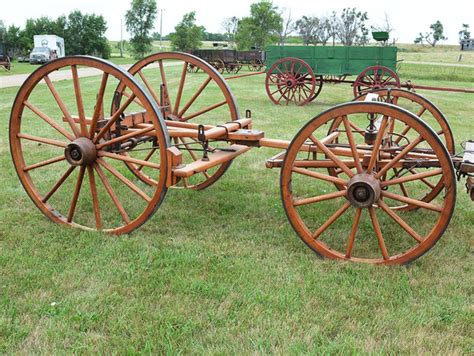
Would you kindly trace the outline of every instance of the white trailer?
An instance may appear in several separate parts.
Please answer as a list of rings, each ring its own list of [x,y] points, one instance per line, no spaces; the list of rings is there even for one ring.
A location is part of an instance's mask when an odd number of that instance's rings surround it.
[[[64,39],[58,36],[54,35],[34,35],[34,48],[30,54],[30,63],[45,63],[57,58],[65,57],[65,52]]]

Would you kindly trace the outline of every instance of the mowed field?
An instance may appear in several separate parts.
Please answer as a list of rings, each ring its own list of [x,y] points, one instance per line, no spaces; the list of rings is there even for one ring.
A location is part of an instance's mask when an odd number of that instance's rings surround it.
[[[125,353],[141,352],[166,353],[344,353],[354,352],[395,353],[465,354],[474,352],[472,287],[473,283],[472,249],[474,233],[474,206],[460,183],[455,212],[448,230],[431,251],[408,266],[384,267],[321,259],[300,240],[289,224],[280,200],[279,169],[265,169],[265,160],[279,151],[258,147],[236,159],[229,170],[216,184],[203,191],[170,189],[161,207],[146,224],[132,234],[118,237],[99,232],[86,232],[57,225],[46,218],[32,203],[19,182],[11,161],[8,139],[8,123],[11,107],[18,88],[0,89],[0,157],[2,193],[0,199],[0,353],[76,352]],[[307,121],[329,107],[352,100],[352,89],[348,84],[326,85],[316,101],[304,107],[272,105],[265,92],[263,75],[228,81],[244,117],[245,109],[251,109],[255,127],[271,138],[291,139]],[[474,137],[474,94],[419,91],[437,105],[449,120],[459,152],[463,141]],[[404,63],[399,71],[403,81],[410,79],[416,84],[474,89],[474,68]],[[100,76],[82,80],[84,96],[89,106],[93,104]],[[44,86],[35,98],[43,110],[58,110]],[[75,104],[71,81],[56,83],[68,104]],[[29,133],[40,133],[45,129],[42,121],[29,116]],[[57,180],[54,170],[46,170],[42,177],[46,185]],[[414,212],[411,219],[421,226],[428,224],[423,215]],[[170,76],[179,76],[180,68],[170,68]],[[30,144],[31,156],[43,148]],[[424,54],[421,62],[436,62],[436,54],[429,61]],[[348,224],[343,236],[350,232],[350,218]],[[71,196],[59,195],[66,203]]]

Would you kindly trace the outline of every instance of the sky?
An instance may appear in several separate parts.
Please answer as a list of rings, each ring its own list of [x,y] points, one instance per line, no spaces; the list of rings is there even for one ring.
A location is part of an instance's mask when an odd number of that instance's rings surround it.
[[[383,25],[386,13],[394,30],[393,37],[401,43],[412,43],[419,32],[428,32],[430,24],[438,20],[443,23],[448,40],[441,43],[450,44],[456,44],[463,23],[469,24],[474,37],[474,0],[427,1],[411,0],[390,1],[386,0],[358,1],[336,0],[329,1],[285,0],[273,0],[274,4],[282,10],[291,11],[292,19],[297,19],[304,15],[324,16],[330,14],[333,10],[339,11],[346,7],[356,7],[369,13],[369,25]],[[78,0],[74,1],[64,0],[12,0],[3,5],[0,14],[0,20],[4,21],[7,26],[12,24],[23,27],[27,19],[47,16],[54,18],[77,9],[85,13],[94,13],[103,15],[109,25],[106,35],[110,40],[119,40],[121,36],[121,20],[130,6],[131,0]],[[223,32],[222,24],[223,18],[235,16],[240,17],[249,15],[250,5],[258,0],[234,0],[230,1],[192,0],[177,0],[171,1],[157,0],[158,9],[163,9],[163,34],[173,32],[175,26],[186,12],[196,11],[197,24],[205,27],[208,32]],[[160,17],[158,15],[154,31],[159,32],[160,24]],[[123,36],[125,40],[129,37],[123,24]]]

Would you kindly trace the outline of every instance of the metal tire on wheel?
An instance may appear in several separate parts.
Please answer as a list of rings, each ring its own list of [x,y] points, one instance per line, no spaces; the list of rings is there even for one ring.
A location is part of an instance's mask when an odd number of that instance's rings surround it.
[[[360,262],[380,264],[404,264],[416,259],[432,248],[447,228],[454,209],[456,193],[455,171],[448,151],[437,135],[427,124],[406,110],[390,104],[371,102],[354,102],[337,106],[322,113],[307,123],[293,139],[287,151],[281,173],[281,196],[288,219],[300,238],[313,250],[324,257]],[[400,183],[404,183],[409,191],[424,187],[425,180],[444,180],[444,194],[438,196],[429,203],[403,195],[398,188]],[[380,120],[380,127],[373,144],[368,146],[358,134],[356,128],[368,117]],[[413,139],[406,145],[393,145],[387,130],[393,124],[410,126]],[[328,136],[326,126],[338,118],[342,118],[345,131]],[[415,205],[418,212],[400,211],[391,208],[398,203]],[[346,174],[335,177],[327,174],[327,168],[342,169]],[[386,173],[395,167],[404,173],[397,176],[387,177]],[[409,169],[414,166],[421,167],[419,172],[410,173]],[[332,139],[335,135],[340,139],[336,144]],[[335,184],[344,187],[339,189]]]
[[[100,59],[83,56],[75,56],[55,60],[39,68],[29,76],[20,89],[14,102],[10,119],[10,146],[13,162],[19,178],[28,195],[42,212],[53,221],[65,225],[90,230],[100,230],[115,234],[129,233],[147,221],[158,208],[166,193],[167,161],[166,151],[170,144],[167,129],[159,109],[152,98],[132,76],[115,65]],[[155,186],[150,187],[139,181],[133,181],[126,177],[128,172],[123,163],[130,160],[140,164],[150,164],[129,156],[122,155],[122,147],[131,136],[137,138],[152,134],[159,148],[157,164],[149,165],[154,171]],[[132,135],[123,135],[116,130],[120,118],[136,108],[134,100],[139,100],[147,113],[148,131],[137,131]],[[112,116],[104,117],[103,109],[114,97],[114,89],[119,83],[130,92],[131,98],[120,103],[120,109]],[[50,76],[61,69],[70,71],[73,80],[53,83]],[[81,69],[95,69],[101,76],[80,80]]]

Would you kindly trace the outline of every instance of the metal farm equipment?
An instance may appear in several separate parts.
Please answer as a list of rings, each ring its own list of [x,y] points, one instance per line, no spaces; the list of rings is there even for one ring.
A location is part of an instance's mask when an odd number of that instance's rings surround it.
[[[219,73],[223,74],[224,72],[236,74],[241,70],[243,66],[247,66],[250,71],[257,72],[261,71],[264,66],[265,60],[265,52],[260,50],[241,51],[226,49],[221,49],[217,50],[213,49],[205,50],[207,49],[198,49],[190,53],[204,60],[213,66]],[[189,67],[189,72],[195,72],[199,70],[197,66]]]
[[[267,168],[280,168],[281,199],[288,219],[298,235],[312,250],[328,258],[382,264],[403,264],[418,258],[431,248],[446,230],[454,210],[456,195],[456,173],[470,175],[473,171],[472,144],[468,142],[466,159],[455,155],[453,138],[445,117],[433,104],[419,95],[402,90],[383,90],[326,110],[307,122],[291,141],[267,138],[263,132],[254,129],[250,110],[242,118],[235,98],[222,76],[208,63],[192,55],[181,53],[159,53],[139,61],[127,72],[104,60],[82,56],[62,58],[48,63],[31,74],[19,91],[13,105],[10,121],[10,144],[13,163],[24,189],[39,209],[54,222],[68,226],[117,234],[129,233],[145,223],[160,206],[169,188],[203,190],[221,178],[235,158],[255,147],[266,147],[279,150],[266,163]],[[59,69],[70,70],[73,80],[53,83],[49,76]],[[101,80],[80,79],[81,68],[95,68]],[[188,75],[190,66],[199,68],[201,75]],[[431,128],[418,116],[429,113]],[[415,107],[417,115],[403,108],[407,103]],[[184,210],[190,208],[184,200],[177,209]],[[472,195],[472,177],[467,182]]]
[[[10,57],[9,57],[7,52],[6,45],[2,43],[0,43],[0,67],[7,71],[10,71],[11,67],[11,62]]]

